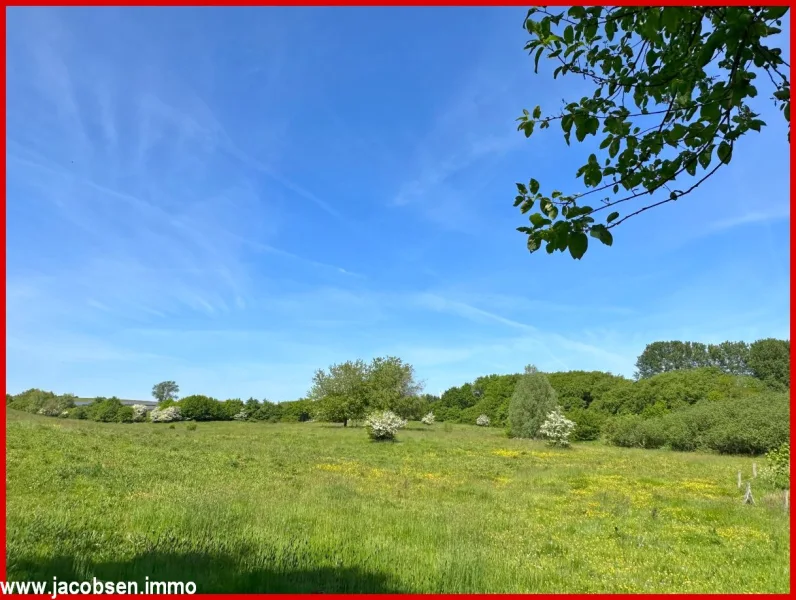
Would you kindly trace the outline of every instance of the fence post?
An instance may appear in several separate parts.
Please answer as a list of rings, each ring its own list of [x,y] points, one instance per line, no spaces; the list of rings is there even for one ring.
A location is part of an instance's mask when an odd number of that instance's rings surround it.
[[[741,489],[742,485],[742,475],[741,471],[738,471],[737,476],[737,485],[739,490]]]
[[[756,463],[753,462],[752,466],[753,478],[756,478],[757,476],[757,467]]]
[[[752,495],[751,487],[751,483],[747,482],[746,492],[744,496],[743,503],[748,504],[754,505],[755,503],[754,499]]]
[[[784,510],[787,512],[789,508],[789,490],[785,490],[784,493]]]

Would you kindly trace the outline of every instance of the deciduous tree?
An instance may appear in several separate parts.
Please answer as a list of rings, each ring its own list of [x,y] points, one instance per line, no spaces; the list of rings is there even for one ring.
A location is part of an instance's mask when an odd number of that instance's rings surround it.
[[[553,77],[574,75],[587,81],[593,88],[592,94],[565,103],[561,109],[544,115],[541,107],[523,111],[518,127],[527,137],[552,125],[559,126],[568,145],[573,134],[579,143],[592,136],[599,139],[599,151],[593,152],[575,174],[581,181],[580,191],[546,191],[537,179],[517,184],[516,204],[524,214],[530,213],[530,223],[517,229],[527,235],[527,248],[533,253],[544,245],[548,253],[568,250],[573,258],[580,259],[587,250],[590,236],[610,246],[613,240],[612,230],[632,217],[657,206],[682,199],[733,159],[733,151],[742,136],[766,126],[752,101],[760,94],[770,94],[789,125],[790,98],[789,65],[783,60],[781,49],[770,45],[768,38],[780,32],[781,20],[789,7],[573,7],[566,10],[529,9],[523,25],[531,37],[525,47],[533,56],[537,70],[542,56],[556,65]]]

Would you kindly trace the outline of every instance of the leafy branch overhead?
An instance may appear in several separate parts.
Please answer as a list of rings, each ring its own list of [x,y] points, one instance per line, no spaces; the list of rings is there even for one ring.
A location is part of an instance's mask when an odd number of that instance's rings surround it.
[[[534,253],[544,242],[547,253],[567,250],[578,260],[586,253],[590,236],[609,246],[613,243],[612,229],[635,215],[688,194],[732,160],[734,147],[739,138],[751,130],[758,132],[766,125],[750,107],[749,102],[758,95],[757,75],[773,88],[773,100],[789,125],[790,107],[789,65],[783,60],[781,49],[765,46],[764,39],[780,32],[781,20],[789,7],[575,7],[554,14],[545,8],[530,8],[523,26],[532,37],[525,47],[534,58],[536,70],[542,57],[557,62],[553,76],[576,74],[595,86],[592,96],[565,104],[558,114],[543,116],[541,107],[523,111],[518,127],[528,138],[537,130],[559,125],[569,146],[572,134],[579,143],[591,136],[600,137],[600,158],[593,152],[577,173],[584,190],[570,195],[557,190],[545,196],[537,179],[517,184],[518,192],[514,205],[529,216],[530,224],[517,229],[528,236],[528,249]]]

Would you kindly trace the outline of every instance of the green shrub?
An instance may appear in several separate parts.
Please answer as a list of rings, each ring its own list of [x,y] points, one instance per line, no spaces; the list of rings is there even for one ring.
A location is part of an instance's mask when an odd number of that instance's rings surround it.
[[[656,448],[667,446],[674,450],[691,451],[700,449],[713,451],[724,454],[760,454],[776,448],[789,440],[789,395],[769,392],[750,397],[732,398],[716,401],[704,400],[694,405],[661,416],[645,419],[639,415],[621,415],[606,422],[603,428],[606,440],[610,444],[629,447]]]
[[[547,417],[557,406],[556,394],[545,375],[532,366],[527,366],[524,373],[517,383],[509,405],[508,420],[512,437],[525,438],[538,438],[540,427]]]
[[[87,408],[89,419],[100,422],[116,422],[119,411],[123,406],[118,398],[114,397],[110,398],[95,398],[93,402]]]
[[[195,431],[197,428],[197,423],[193,422],[191,422],[186,427],[188,431]]]
[[[279,404],[281,411],[281,420],[287,422],[305,422],[311,420],[314,416],[318,406],[312,401],[305,398],[300,400],[283,402]]]
[[[192,395],[181,399],[178,403],[183,420],[205,421],[220,420],[224,415],[221,403],[214,399],[203,395]]]
[[[85,420],[89,418],[87,407],[82,405],[80,406],[76,406],[69,410],[68,418],[74,419]]]
[[[786,340],[780,340],[769,338],[754,342],[750,347],[749,354],[749,365],[755,376],[775,388],[788,389],[790,382],[790,342]]]
[[[601,434],[602,426],[607,417],[603,414],[597,411],[580,408],[576,408],[570,410],[565,413],[567,417],[576,423],[576,427],[572,433],[571,439],[574,441],[584,441],[595,440],[599,438]]]
[[[757,395],[767,390],[765,383],[749,376],[739,376],[727,374],[714,367],[665,372],[630,384],[621,384],[614,387],[593,403],[591,408],[609,414],[644,414],[649,417],[660,416],[665,412],[675,411],[703,400],[719,401],[723,399],[740,398]]]
[[[135,412],[132,406],[125,406],[123,405],[117,410],[116,415],[116,421],[123,423],[132,423],[134,420]]]
[[[47,401],[56,398],[56,394],[33,388],[11,397],[10,403],[7,395],[7,406],[13,409],[34,413],[38,413],[44,406]]]
[[[790,467],[789,446],[789,442],[783,444],[778,448],[770,450],[766,455],[766,464],[761,471],[760,475],[763,480],[780,489],[789,489]]]

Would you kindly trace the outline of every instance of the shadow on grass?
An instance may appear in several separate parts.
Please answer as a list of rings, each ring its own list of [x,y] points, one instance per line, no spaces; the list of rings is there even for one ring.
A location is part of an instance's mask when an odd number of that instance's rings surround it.
[[[227,556],[198,553],[177,554],[153,552],[139,555],[127,561],[113,562],[80,561],[72,557],[61,556],[38,559],[9,560],[7,572],[9,581],[47,581],[50,587],[55,576],[59,581],[90,581],[94,578],[107,582],[137,582],[140,594],[144,589],[145,581],[156,582],[194,582],[197,593],[249,592],[254,593],[401,593],[397,586],[390,584],[386,575],[345,567],[322,567],[315,569],[271,569],[262,565],[247,565],[246,556],[237,561]]]

